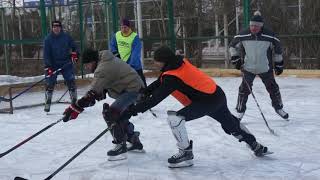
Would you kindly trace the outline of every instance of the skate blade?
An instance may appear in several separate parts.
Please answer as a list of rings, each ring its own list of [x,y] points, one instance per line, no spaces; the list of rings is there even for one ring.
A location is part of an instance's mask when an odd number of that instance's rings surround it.
[[[168,167],[171,168],[180,168],[193,166],[193,160],[186,160],[188,161],[184,161],[179,163],[168,163]]]
[[[140,149],[133,149],[135,150],[131,150],[127,152],[134,153],[145,153],[147,152],[143,149],[139,150]]]
[[[268,151],[259,155],[254,155],[258,157],[263,157],[274,153],[275,152]]]
[[[117,161],[127,159],[127,153],[125,153],[115,156],[108,156],[108,161]]]

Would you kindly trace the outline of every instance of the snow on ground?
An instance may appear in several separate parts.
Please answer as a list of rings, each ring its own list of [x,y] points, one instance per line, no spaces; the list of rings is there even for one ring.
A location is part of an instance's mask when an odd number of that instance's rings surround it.
[[[320,123],[319,119],[320,89],[320,79],[302,79],[291,77],[281,77],[276,80],[280,86],[285,108],[290,114],[290,121],[283,120],[276,114],[271,106],[269,97],[260,79],[255,80],[253,89],[258,101],[269,124],[279,136],[272,136],[267,129],[256,105],[251,96],[248,102],[248,109],[244,117],[243,122],[256,137],[258,141],[269,147],[275,153],[267,157],[256,158],[244,143],[240,143],[234,138],[224,133],[217,122],[209,117],[205,117],[186,123],[190,139],[194,139],[194,166],[189,168],[171,169],[167,168],[167,158],[177,152],[174,139],[166,121],[166,110],[177,110],[182,107],[177,101],[170,97],[152,109],[159,117],[153,117],[149,111],[132,118],[137,130],[141,131],[141,139],[147,153],[129,153],[127,160],[115,162],[108,162],[106,153],[112,146],[110,133],[106,134],[52,178],[59,180],[129,180],[184,180],[188,179],[197,180],[209,179],[236,180],[240,179],[253,180],[259,179],[286,180],[299,180],[303,179],[310,180],[320,179]],[[106,128],[101,112],[103,102],[99,102],[93,107],[87,108],[76,120],[66,123],[60,122],[27,143],[0,159],[0,180],[12,180],[16,175],[35,180],[46,178]],[[41,129],[60,118],[67,104],[54,104],[49,116],[45,114],[42,107],[38,107],[14,111],[14,115],[6,114],[0,114],[0,153],[4,152]],[[226,93],[230,110],[234,112],[240,78],[214,78]],[[24,94],[24,102],[43,101],[43,92]],[[79,90],[80,97],[86,92],[87,87]],[[18,98],[13,102],[18,105],[22,100]],[[149,83],[155,79],[147,79]],[[106,102],[114,101],[108,98]]]

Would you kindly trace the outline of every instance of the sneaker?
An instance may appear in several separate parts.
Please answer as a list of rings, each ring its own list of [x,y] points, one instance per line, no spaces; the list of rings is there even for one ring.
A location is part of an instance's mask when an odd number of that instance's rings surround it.
[[[191,139],[189,145],[186,149],[179,149],[179,152],[168,159],[168,167],[173,168],[185,167],[192,166],[193,164],[193,160],[194,156],[192,150],[193,145],[193,141]]]
[[[110,161],[115,161],[120,160],[127,159],[127,149],[126,144],[125,142],[117,143],[113,141],[114,145],[114,148],[110,150],[107,153],[109,162]]]
[[[236,119],[237,117],[239,121],[241,121],[245,113],[246,112],[236,112],[235,115]]]
[[[268,148],[264,146],[257,142],[254,142],[251,146],[251,150],[254,152],[255,156],[259,157],[263,156],[267,154],[269,154],[272,152],[268,152]]]
[[[128,140],[129,143],[128,144],[127,150],[130,151],[135,151],[140,152],[140,151],[142,152],[143,151],[143,147],[142,143],[141,143],[139,138],[140,132],[138,132],[136,131]]]
[[[278,115],[279,115],[284,119],[288,119],[289,117],[288,113],[286,112],[282,109],[277,109],[275,110]]]

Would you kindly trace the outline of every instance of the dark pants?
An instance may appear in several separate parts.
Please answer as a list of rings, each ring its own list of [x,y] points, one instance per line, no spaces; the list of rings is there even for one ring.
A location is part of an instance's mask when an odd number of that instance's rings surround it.
[[[134,103],[136,101],[138,94],[137,92],[125,92],[114,101],[109,107],[105,105],[104,104],[103,112],[103,116],[108,126],[108,127],[112,127],[110,131],[114,139],[114,143],[119,143],[124,142],[133,135],[134,135],[134,125],[130,122],[129,121],[130,117],[126,116],[122,116],[122,112],[127,109],[127,107]]]
[[[273,71],[270,71],[265,73],[259,74],[257,74],[262,80],[270,96],[272,102],[272,106],[276,109],[280,109],[283,107],[282,100],[278,84],[276,82],[274,76]],[[256,76],[256,74],[251,73],[247,71],[243,71],[242,82],[239,88],[239,92],[238,97],[237,106],[236,108],[238,112],[245,112],[246,108],[246,104],[248,99],[249,94],[251,93],[253,82]]]
[[[232,115],[227,106],[227,102],[226,97],[222,89],[217,85],[217,89],[212,99],[209,103],[197,102],[193,102],[189,105],[178,111],[177,114],[178,115],[185,117],[185,120],[188,121],[196,119],[207,115],[213,118],[218,121],[221,125],[223,129],[227,134],[236,136],[237,138],[241,136],[240,141],[244,141],[250,145],[256,141],[255,137],[251,134],[240,128],[240,123],[238,119]]]

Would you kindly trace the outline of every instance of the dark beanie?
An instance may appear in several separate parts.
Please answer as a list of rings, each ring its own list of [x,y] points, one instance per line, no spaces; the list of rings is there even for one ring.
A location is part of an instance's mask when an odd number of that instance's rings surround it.
[[[122,18],[121,25],[122,25],[126,26],[131,27],[130,25],[130,21],[128,19],[124,18],[123,20]]]
[[[55,20],[56,21],[52,21],[52,27],[53,25],[57,25],[61,27],[62,27],[62,25],[61,21]]]
[[[252,17],[250,21],[250,25],[254,25],[262,27],[264,23],[263,19],[261,15],[260,11],[256,11]]]
[[[95,62],[93,61],[98,62],[99,60],[99,54],[97,50],[94,50],[90,48],[86,49],[85,49],[82,54],[82,61],[84,64],[92,62]]]
[[[159,47],[159,48],[155,50],[154,55],[154,60],[157,61],[166,63],[175,58],[176,58],[176,57],[172,50],[167,46],[163,46]]]

